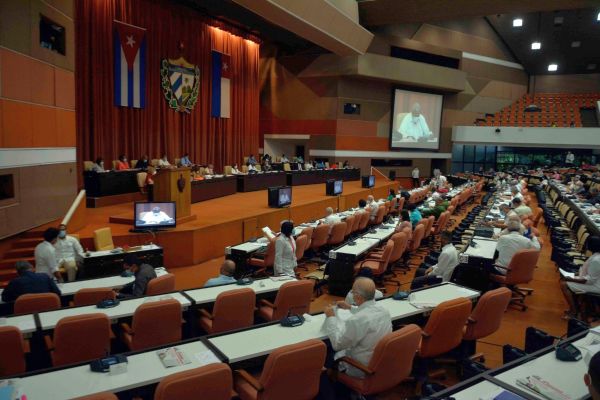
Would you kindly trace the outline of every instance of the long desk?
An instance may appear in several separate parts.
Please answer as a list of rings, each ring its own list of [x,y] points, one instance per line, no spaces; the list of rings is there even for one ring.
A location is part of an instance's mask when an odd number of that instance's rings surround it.
[[[86,253],[83,259],[81,270],[78,275],[85,279],[118,275],[122,272],[122,263],[126,254],[134,254],[142,261],[155,267],[159,267],[163,266],[163,248],[154,244],[133,247],[122,251],[115,250],[97,251]]]
[[[195,203],[207,200],[221,197],[237,193],[237,180],[236,176],[224,176],[222,177],[216,177],[208,179],[191,181],[191,202]]]
[[[184,311],[192,304],[190,300],[179,292],[174,292],[169,294],[161,295],[135,298],[123,300],[116,307],[104,309],[97,308],[95,305],[68,308],[45,312],[38,314],[41,329],[45,331],[53,329],[61,318],[65,317],[90,313],[102,313],[108,316],[109,319],[116,320],[121,318],[133,316],[138,306],[150,301],[157,301],[162,299],[171,297],[179,301]]]
[[[287,183],[286,173],[282,172],[270,172],[266,173],[261,173],[241,175],[236,175],[237,183],[237,192],[246,192],[263,190],[273,186],[285,186]]]
[[[287,172],[287,184],[291,186],[326,183],[325,182],[330,179],[347,181],[355,181],[360,179],[360,169],[356,168],[348,168],[346,169],[327,169],[304,171],[293,171]]]
[[[600,236],[600,215],[596,214],[592,216],[586,213],[589,210],[595,210],[594,205],[582,202],[577,198],[569,198],[565,190],[565,185],[554,182],[550,185],[550,189],[555,191],[558,195],[558,199],[567,204],[586,226],[591,235]]]
[[[126,170],[124,171],[108,171],[99,173],[92,171],[84,171],[84,185],[87,197],[99,197],[137,192],[139,190],[137,182],[137,175],[141,170]]]
[[[268,324],[258,327],[227,334],[208,336],[208,341],[226,357],[228,363],[233,364],[263,356],[282,346],[288,345],[311,339],[325,339],[327,335],[321,330],[326,316],[322,313],[310,316],[304,324],[298,327],[291,328],[283,327],[278,323]],[[428,312],[434,307],[441,302],[461,297],[476,299],[480,293],[451,283],[444,284],[413,292],[409,301],[398,301],[388,297],[377,302],[389,311],[392,321],[410,317]]]
[[[226,291],[244,288],[250,288],[258,295],[277,292],[281,286],[286,282],[295,280],[297,279],[289,277],[291,278],[288,280],[274,280],[269,278],[256,280],[251,284],[241,286],[234,283],[230,284],[216,286],[189,290],[183,292],[192,299],[196,305],[214,303],[218,295]]]
[[[175,345],[184,353],[191,362],[185,365],[168,368],[164,367],[155,350],[146,351],[128,356],[127,373],[116,375],[92,372],[88,364],[41,373],[21,378],[19,382],[22,393],[26,395],[28,400],[54,400],[71,399],[102,392],[119,392],[156,383],[169,375],[210,364],[207,356],[216,357],[212,351],[200,340],[195,340],[190,342]]]
[[[4,318],[0,318],[1,322],[0,321],[0,326],[12,326],[16,327],[25,335],[33,333],[37,330],[35,318],[34,314],[28,314],[26,315],[22,315],[12,316]]]

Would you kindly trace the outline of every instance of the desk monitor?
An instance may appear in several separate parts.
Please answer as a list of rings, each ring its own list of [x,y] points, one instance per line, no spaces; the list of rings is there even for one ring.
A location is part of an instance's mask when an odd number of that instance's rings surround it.
[[[278,208],[285,207],[291,205],[292,199],[292,188],[288,186],[281,186],[279,187],[269,187],[268,192],[268,203],[269,207]]]
[[[163,228],[172,228],[176,227],[176,202],[134,202],[134,229],[146,229],[155,230]]]
[[[362,176],[362,188],[370,188],[374,187],[375,183],[375,176],[373,175],[369,175],[365,176]]]
[[[330,196],[334,196],[341,195],[343,191],[343,180],[335,180],[331,179],[326,181],[326,195]]]

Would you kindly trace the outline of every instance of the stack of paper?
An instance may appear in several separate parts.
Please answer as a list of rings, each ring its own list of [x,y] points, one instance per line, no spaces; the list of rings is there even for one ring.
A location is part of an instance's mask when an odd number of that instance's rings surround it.
[[[176,347],[169,347],[171,348],[163,349],[159,350],[156,352],[160,359],[163,364],[166,368],[188,364],[191,362],[182,351],[181,351]]]

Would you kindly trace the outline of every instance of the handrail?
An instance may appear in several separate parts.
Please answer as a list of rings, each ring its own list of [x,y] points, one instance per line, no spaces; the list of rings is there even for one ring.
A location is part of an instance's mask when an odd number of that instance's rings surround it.
[[[60,224],[69,225],[76,215],[77,217],[81,212],[85,212],[86,190],[81,190],[80,191],[74,200],[66,214]],[[84,223],[83,218],[79,218],[81,220],[76,222],[82,226],[75,226],[71,225],[70,228],[71,231],[76,231],[83,227]]]

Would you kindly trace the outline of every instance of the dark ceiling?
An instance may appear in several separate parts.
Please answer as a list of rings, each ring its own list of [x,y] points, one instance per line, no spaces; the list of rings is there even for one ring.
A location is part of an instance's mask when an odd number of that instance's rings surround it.
[[[230,0],[175,0],[175,2],[185,5],[197,11],[202,14],[215,18],[228,23],[238,28],[246,31],[258,37],[265,42],[274,44],[285,53],[286,52],[294,53],[308,50],[319,52],[323,51],[321,48],[285,29],[273,24]]]
[[[600,72],[600,23],[597,19],[600,7],[598,8],[522,14],[508,14],[496,15],[485,17],[504,41],[517,59],[529,74],[569,74],[596,73]],[[523,27],[513,27],[514,18],[523,18]],[[530,44],[535,41],[541,42],[541,50],[532,50]],[[548,65],[552,63],[558,64],[557,72],[548,72]],[[563,17],[563,24],[556,24],[555,19]],[[580,42],[580,47],[572,47],[572,42]],[[596,65],[595,69],[588,69],[590,65]]]

